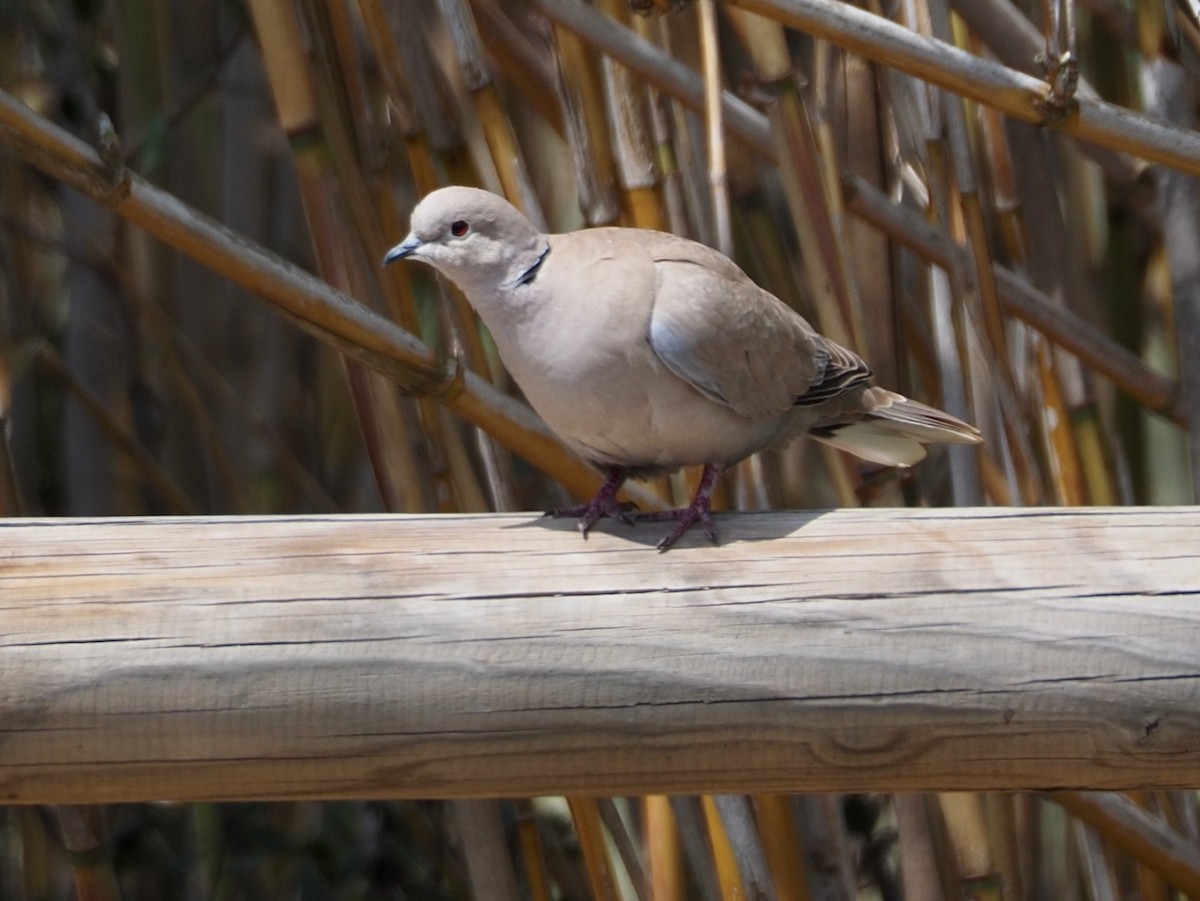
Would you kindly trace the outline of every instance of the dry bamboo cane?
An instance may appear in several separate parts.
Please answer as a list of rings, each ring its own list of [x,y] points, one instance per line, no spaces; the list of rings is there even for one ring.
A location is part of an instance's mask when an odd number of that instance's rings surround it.
[[[405,148],[410,178],[421,194],[437,188],[436,171],[430,138],[414,108],[410,94],[419,91],[425,86],[411,83],[412,72],[425,73],[417,60],[409,59],[407,67],[381,0],[359,0],[358,5],[370,47],[379,67],[389,123],[394,123]],[[487,500],[465,447],[463,434],[446,420],[443,409],[431,398],[418,398],[417,409],[431,459],[430,470],[440,484],[435,496],[439,511],[481,511],[487,509]],[[395,266],[387,269],[382,278],[392,315],[406,330],[416,333],[420,325],[413,292],[412,269]],[[397,210],[394,192],[378,191],[375,204],[378,218],[385,234],[400,235],[405,227]],[[386,165],[378,176],[386,181],[392,173]],[[447,318],[453,318],[456,307],[448,305]],[[472,366],[472,359],[468,357],[465,364]],[[451,293],[452,304],[458,299]],[[492,497],[502,497],[497,490]]]
[[[1045,82],[935,40],[918,35],[890,21],[847,4],[833,4],[820,0],[729,0],[736,4],[857,52],[942,87],[996,108],[1017,119],[1048,127],[1110,149],[1124,151],[1191,174],[1200,174],[1200,135],[1115,105],[1083,96],[1067,114],[1047,107],[1048,86]]]
[[[660,180],[647,106],[647,87],[630,71],[606,55],[601,61],[607,111],[611,129],[615,170],[622,193],[626,219],[635,227],[662,230],[666,227],[666,218],[660,195]],[[622,0],[603,0],[600,7],[609,17],[618,18],[624,15],[626,9]]]
[[[494,800],[460,800],[451,801],[450,806],[467,866],[467,872],[475,898],[499,901],[518,901],[519,895],[511,859],[507,850],[499,802]]]
[[[491,434],[582,497],[592,495],[599,483],[596,472],[568,452],[528,408],[451,362],[439,360],[431,350],[411,334],[309,274],[228,229],[131,173],[105,164],[94,150],[29,110],[7,92],[0,92],[0,138],[32,164],[104,204],[163,241],[253,292],[306,331],[392,379],[411,395],[433,397]],[[627,486],[629,497],[650,510],[661,508],[661,501],[638,485]]]
[[[954,850],[963,887],[963,897],[972,901],[1001,901],[1002,889],[992,858],[982,797],[976,793],[953,792],[939,794],[938,799],[946,825],[947,833]]]
[[[535,812],[532,801],[528,799],[518,799],[513,801],[517,818],[516,828],[518,835],[519,853],[524,864],[525,882],[531,901],[551,901],[551,894],[543,847],[538,831]]]
[[[499,65],[504,78],[510,81],[521,95],[554,130],[561,137],[565,137],[565,126],[560,105],[554,89],[555,76],[553,68],[523,30],[510,19],[494,0],[471,0],[471,5],[481,25],[480,35],[485,45]]]
[[[572,796],[567,799],[592,891],[592,897],[597,901],[618,901],[620,896],[612,869],[596,799],[582,796]]]
[[[610,797],[597,798],[598,813],[616,852],[616,858],[620,863],[638,901],[651,901],[645,877],[645,871],[635,842],[617,805],[616,800]]]
[[[251,0],[250,9],[259,40],[280,125],[291,144],[308,231],[319,271],[325,280],[343,291],[352,291],[356,273],[355,254],[346,252],[344,209],[349,209],[359,238],[381,253],[381,236],[355,161],[348,161],[350,140],[341,127],[343,117],[330,114],[336,92],[330,81],[310,71],[299,19],[291,4],[280,0]],[[384,448],[386,433],[397,431],[395,424],[412,413],[389,385],[351,358],[343,358],[346,378],[366,452],[371,463],[379,493],[387,509],[415,512],[431,509],[433,499],[426,479],[422,479],[416,457],[407,442],[395,442],[389,453]],[[311,8],[310,30],[325,38],[332,27],[325,8]],[[317,56],[330,66],[332,40],[320,43]],[[341,169],[337,180],[340,190],[335,192],[335,169]]]
[[[738,861],[732,844],[727,834],[714,796],[702,796],[701,803],[709,840],[709,846],[715,866],[720,894],[722,901],[738,901],[748,896],[739,870]]]
[[[775,794],[760,794],[753,798],[755,812],[764,851],[771,874],[778,901],[810,901],[804,863],[804,856],[800,851],[799,834],[786,796]]]
[[[1177,406],[1177,385],[1169,378],[1150,368],[1137,357],[1085,320],[1053,304],[1020,276],[1002,267],[996,267],[997,288],[1006,312],[1025,322],[1111,380],[1131,397],[1147,407],[1177,422],[1183,417]],[[899,242],[940,266],[949,265],[951,256],[966,252],[941,231],[932,227],[916,213],[893,203],[874,187],[856,177],[845,181],[848,209],[885,230]]]
[[[683,863],[682,843],[669,799],[661,795],[649,795],[642,798],[643,839],[648,871],[648,889],[654,901],[685,901],[686,879]]]
[[[1143,811],[1127,798],[1116,793],[1094,792],[1061,792],[1049,796],[1069,812],[1095,828],[1108,839],[1160,874],[1168,883],[1192,897],[1200,897],[1200,851],[1156,818]]]

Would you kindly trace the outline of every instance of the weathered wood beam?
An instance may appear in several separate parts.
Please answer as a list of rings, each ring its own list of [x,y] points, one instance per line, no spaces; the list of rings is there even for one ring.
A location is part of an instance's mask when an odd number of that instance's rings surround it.
[[[651,550],[660,529],[609,525],[584,542],[568,523],[518,516],[0,520],[0,801],[43,803],[184,799],[443,797],[592,793],[1179,787],[1200,786],[1200,508],[875,510],[722,516],[720,547],[692,543],[662,556]]]

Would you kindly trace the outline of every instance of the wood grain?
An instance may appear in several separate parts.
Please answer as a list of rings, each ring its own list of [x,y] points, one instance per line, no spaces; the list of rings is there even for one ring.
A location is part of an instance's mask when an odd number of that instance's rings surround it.
[[[191,799],[513,796],[544,794],[1067,788],[1200,787],[1200,508],[883,510],[719,516],[722,546],[710,547],[698,535],[664,556],[651,549],[661,529],[606,524],[585,543],[568,523],[521,516],[5,520],[0,523],[0,800],[43,803]]]

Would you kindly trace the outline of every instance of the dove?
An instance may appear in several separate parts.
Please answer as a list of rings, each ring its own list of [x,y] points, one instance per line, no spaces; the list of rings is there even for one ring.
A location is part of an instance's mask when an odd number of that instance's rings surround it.
[[[427,263],[457,284],[490,332],[503,362],[535,411],[574,452],[607,475],[591,502],[554,511],[549,515],[578,517],[583,537],[601,517],[674,522],[656,547],[665,551],[697,522],[713,542],[717,540],[710,497],[722,470],[771,445],[805,434],[878,464],[907,467],[923,459],[930,443],[976,444],[982,439],[977,429],[941,411],[873,384],[872,371],[858,355],[819,334],[803,317],[751,280],[732,260],[705,245],[668,233],[637,228],[603,227],[546,235],[505,199],[483,190],[455,185],[432,191],[414,207],[408,237],[385,254],[384,265],[406,258]],[[672,471],[688,464],[704,467],[691,505],[672,511],[637,513],[616,498],[624,480]]]

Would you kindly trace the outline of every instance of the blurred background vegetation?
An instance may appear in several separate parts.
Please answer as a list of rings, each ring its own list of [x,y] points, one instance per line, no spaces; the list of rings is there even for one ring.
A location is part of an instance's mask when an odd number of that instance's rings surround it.
[[[106,157],[386,316],[490,385],[515,392],[461,296],[422,266],[378,266],[420,195],[443,183],[478,184],[504,194],[550,231],[616,223],[671,230],[728,250],[754,278],[872,364],[881,382],[981,425],[985,447],[940,449],[912,473],[882,470],[805,442],[749,460],[727,475],[719,503],[737,509],[893,504],[1190,504],[1200,488],[1200,247],[1193,178],[1005,117],[892,69],[883,37],[871,61],[722,2],[544,0],[0,0],[0,89],[93,145],[107,115],[122,143]],[[1200,819],[1195,792],[1116,794],[597,799],[475,802],[0,808],[0,898],[393,898],[1168,899],[1200,884]],[[537,510],[588,492],[590,476],[564,477],[561,448],[521,443],[525,421],[485,430],[404,389],[299,329],[221,273],[219,253],[204,266],[28,164],[0,129],[0,513],[35,515]],[[1200,54],[1195,5],[1181,1],[869,0],[868,11],[1059,84],[1058,108],[1069,117],[1073,90],[1194,129]],[[665,501],[687,502],[691,472],[647,486]],[[606,54],[640,60],[635,72]]]

